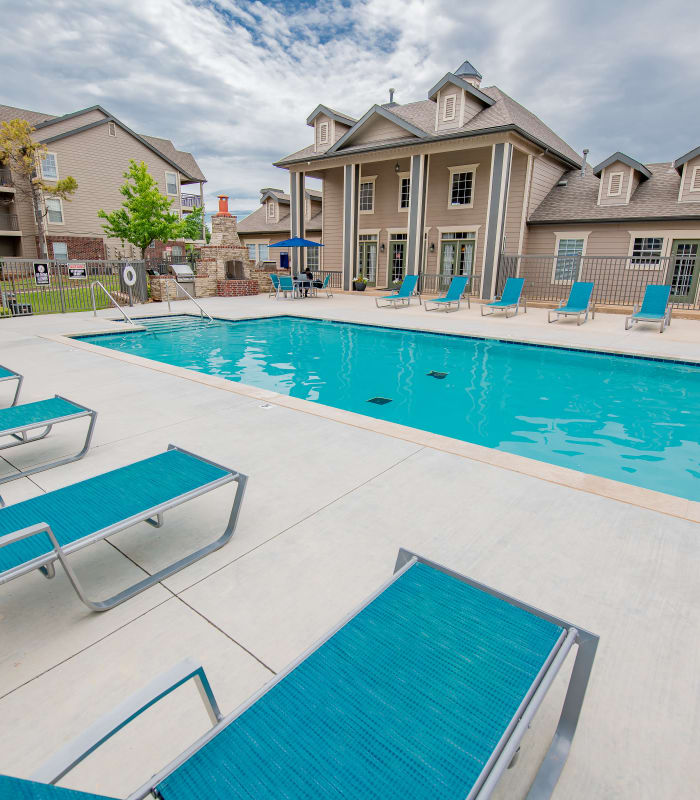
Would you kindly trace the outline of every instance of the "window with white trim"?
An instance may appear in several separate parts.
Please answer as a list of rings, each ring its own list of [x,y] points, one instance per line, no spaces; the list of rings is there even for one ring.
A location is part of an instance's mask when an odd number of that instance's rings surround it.
[[[49,223],[55,223],[60,224],[64,222],[63,218],[62,203],[60,198],[52,198],[50,197],[46,199],[47,218]]]
[[[46,180],[58,180],[57,157],[55,153],[46,152],[41,158],[41,170],[42,178]]]
[[[324,144],[328,143],[329,139],[329,122],[320,122],[318,128],[318,137],[319,144]]]
[[[310,247],[306,249],[306,264],[307,268],[313,271],[319,271],[319,258],[320,247]]]
[[[116,125],[114,122],[110,121],[109,123],[108,121],[108,135],[112,137],[116,137]]]
[[[178,192],[177,175],[175,172],[165,172],[166,190],[167,195],[177,195]]]
[[[450,181],[450,199],[449,204],[450,208],[469,207],[473,205],[474,170],[463,170],[459,168],[451,170]]]
[[[399,174],[399,210],[408,210],[410,205],[410,177],[407,172],[404,174]]]
[[[630,263],[636,266],[659,266],[664,242],[663,237],[637,237],[633,239],[632,253]]]
[[[456,94],[445,96],[443,103],[443,121],[451,121],[455,119],[456,113]]]
[[[694,166],[691,178],[689,191],[694,192],[700,192],[700,166]]]
[[[624,173],[622,172],[615,172],[610,174],[608,185],[608,196],[620,196],[622,192],[622,188]]]
[[[270,261],[269,252],[269,244],[258,244],[258,255],[259,261]]]
[[[374,180],[361,180],[359,190],[359,212],[372,213],[374,210]]]
[[[585,239],[563,238],[559,240],[556,260],[554,269],[553,280],[556,283],[572,283],[577,279],[580,266],[580,260],[583,253]]]
[[[63,242],[52,242],[53,255],[55,260],[64,262],[68,260],[68,254],[67,243]]]
[[[472,276],[476,241],[476,234],[472,231],[464,231],[462,232],[445,232],[441,233],[440,250],[440,272],[444,275]]]

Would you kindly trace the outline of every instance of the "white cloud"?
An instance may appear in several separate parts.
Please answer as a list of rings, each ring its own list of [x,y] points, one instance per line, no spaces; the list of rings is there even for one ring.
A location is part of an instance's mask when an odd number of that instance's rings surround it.
[[[422,99],[432,84],[467,58],[483,72],[485,85],[495,84],[536,113],[577,149],[589,145],[593,161],[619,148],[643,160],[671,159],[698,144],[700,66],[692,34],[700,22],[700,8],[679,0],[667,0],[664,6],[628,1],[612,4],[594,0],[584,5],[553,0],[505,0],[457,5],[451,0],[350,0],[344,4],[322,0],[314,4],[168,0],[65,0],[60,4],[39,0],[27,6],[5,4],[2,62],[6,103],[59,114],[99,102],[139,132],[171,138],[179,149],[192,150],[208,179],[207,200],[212,211],[217,193],[230,193],[233,209],[255,208],[260,186],[287,186],[287,173],[271,166],[271,162],[310,143],[311,132],[303,120],[319,101],[359,117],[372,103],[387,101],[389,85],[396,87],[399,103]],[[669,30],[667,19],[683,19],[682,30]]]

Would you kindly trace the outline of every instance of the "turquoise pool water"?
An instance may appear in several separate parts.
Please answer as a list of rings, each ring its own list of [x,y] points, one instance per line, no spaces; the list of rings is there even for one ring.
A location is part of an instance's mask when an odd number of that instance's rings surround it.
[[[139,320],[149,331],[80,337],[83,341],[329,405],[693,500],[700,500],[700,366],[481,339],[451,336],[285,316],[266,319],[202,323],[197,316]],[[371,399],[389,400],[381,405]]]

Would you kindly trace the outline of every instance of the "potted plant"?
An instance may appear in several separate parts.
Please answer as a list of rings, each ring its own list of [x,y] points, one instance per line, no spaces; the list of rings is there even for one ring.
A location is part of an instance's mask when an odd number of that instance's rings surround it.
[[[367,279],[366,279],[363,274],[361,270],[360,273],[354,278],[353,283],[353,289],[356,291],[365,291],[367,283]]]

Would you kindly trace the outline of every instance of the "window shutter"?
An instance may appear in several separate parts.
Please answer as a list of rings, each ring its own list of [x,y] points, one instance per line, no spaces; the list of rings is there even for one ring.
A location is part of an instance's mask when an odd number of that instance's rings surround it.
[[[454,120],[455,116],[455,95],[451,95],[446,97],[444,102],[444,106],[443,121],[449,121]]]
[[[622,177],[622,173],[614,173],[610,175],[608,195],[612,196],[621,194]]]

